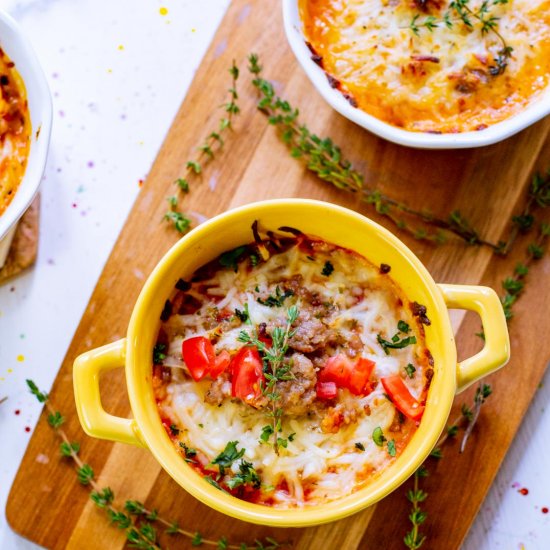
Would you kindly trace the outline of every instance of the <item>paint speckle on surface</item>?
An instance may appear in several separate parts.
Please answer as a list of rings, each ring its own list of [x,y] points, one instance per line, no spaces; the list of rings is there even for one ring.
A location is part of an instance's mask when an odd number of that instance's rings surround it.
[[[226,51],[227,47],[227,39],[223,38],[216,46],[214,52],[214,58],[216,59],[219,57]]]
[[[529,490],[526,488],[522,488],[518,490],[518,493],[522,494],[523,496],[527,496],[529,494]]]
[[[25,432],[29,433],[31,430],[32,429],[28,426],[27,426],[23,429],[25,429]]]
[[[19,337],[21,338],[19,339],[25,339],[25,334],[23,333],[21,333]]]
[[[49,457],[46,455],[42,453],[39,453],[36,458],[36,462],[40,463],[41,464],[48,464],[49,462]]]
[[[87,167],[89,168],[93,168],[95,166],[94,162],[90,160],[90,161],[87,162]]]
[[[163,6],[164,7],[160,7],[159,12],[161,16],[166,16],[168,14],[168,10],[167,8]]]
[[[192,33],[195,33],[196,31],[195,27],[194,29],[193,27],[191,30]]]
[[[8,375],[9,374],[13,373],[13,369],[12,368],[8,368],[7,371]]]
[[[123,51],[124,49],[124,47],[121,43],[118,47],[119,52],[120,51]]]
[[[18,362],[23,362],[25,359],[24,355],[20,354],[16,358]]]
[[[238,24],[242,24],[248,17],[251,11],[251,6],[248,4],[246,4],[241,11],[238,18]]]
[[[73,202],[71,206],[72,206],[73,209],[76,209],[78,207],[77,203]]]
[[[61,118],[64,118],[65,116],[65,112],[63,110],[59,110],[58,113]]]
[[[15,415],[20,415],[21,411],[18,409],[17,408],[14,412]]]
[[[512,483],[511,487],[515,489],[520,487],[521,485],[517,482],[513,482],[515,483]]]
[[[542,506],[541,511],[544,514],[548,514],[549,510],[549,508],[547,507],[543,507]]]

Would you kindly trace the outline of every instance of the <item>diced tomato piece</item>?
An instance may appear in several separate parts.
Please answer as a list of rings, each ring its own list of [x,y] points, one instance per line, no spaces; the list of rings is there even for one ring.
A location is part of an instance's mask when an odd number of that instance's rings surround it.
[[[210,366],[209,373],[212,378],[215,379],[222,373],[224,372],[229,365],[231,360],[229,352],[223,349],[215,359],[214,363]]]
[[[231,361],[232,385],[232,395],[239,398],[248,403],[252,402],[256,399],[261,396],[261,384],[264,380],[263,367],[263,362],[256,347],[243,346]]]
[[[366,395],[372,391],[370,380],[373,370],[375,366],[375,362],[365,358],[361,357],[351,369],[347,386],[351,393],[355,395]]]
[[[387,377],[381,378],[382,384],[386,392],[398,410],[407,417],[413,420],[418,420],[422,417],[425,407],[413,397],[400,375],[395,375]]]
[[[319,381],[316,385],[316,393],[318,398],[324,400],[334,399],[337,395],[337,386],[335,382],[323,382]]]
[[[334,382],[339,387],[347,387],[349,381],[351,369],[353,368],[351,361],[345,354],[338,354],[329,358],[324,368],[318,373],[318,380],[321,382]]]
[[[318,380],[321,382],[334,382],[337,387],[349,389],[354,395],[366,395],[372,391],[370,380],[375,363],[365,358],[360,358],[354,363],[345,354],[338,354],[328,359],[326,365],[318,374]]]
[[[191,375],[195,381],[201,380],[204,376],[208,374],[211,365],[213,365],[216,359],[214,349],[209,339],[201,336],[197,336],[183,341],[182,346],[182,357]]]

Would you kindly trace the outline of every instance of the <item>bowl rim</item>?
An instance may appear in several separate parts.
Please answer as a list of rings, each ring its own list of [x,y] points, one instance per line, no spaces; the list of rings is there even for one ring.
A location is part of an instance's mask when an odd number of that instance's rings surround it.
[[[34,50],[30,42],[17,22],[7,13],[0,9],[0,27],[5,27],[11,36],[9,44],[4,42],[4,37],[0,37],[0,46],[12,60],[25,85],[31,123],[30,146],[25,172],[14,197],[0,218],[0,240],[8,233],[28,208],[38,191],[45,169],[52,127],[52,98],[45,75]],[[31,78],[24,78],[21,72],[28,72]],[[35,127],[34,121],[39,121]]]
[[[514,135],[550,114],[550,83],[544,92],[524,110],[481,131],[471,131],[454,134],[432,134],[405,130],[389,124],[351,105],[344,97],[340,91],[332,88],[329,84],[324,71],[311,58],[311,52],[306,44],[299,13],[299,0],[283,0],[282,4],[284,29],[289,44],[300,65],[314,86],[327,103],[343,116],[376,135],[396,144],[421,149],[462,149],[492,145]]]
[[[389,231],[368,218],[352,210],[326,202],[307,199],[276,199],[253,203],[230,210],[201,224],[177,242],[162,258],[146,281],[134,307],[128,328],[125,370],[130,403],[140,437],[163,468],[179,485],[196,498],[215,510],[248,522],[279,527],[300,527],[316,525],[340,519],[360,511],[382,499],[410,477],[432,450],[444,428],[451,408],[456,389],[456,346],[446,306],[441,292],[425,267],[406,245]],[[436,366],[441,362],[441,370],[433,375],[424,418],[430,421],[421,423],[417,433],[419,437],[412,439],[405,450],[411,448],[407,455],[403,454],[372,483],[351,494],[326,504],[298,509],[280,509],[247,502],[223,493],[204,481],[178,454],[162,426],[151,387],[150,348],[144,348],[145,337],[143,327],[155,325],[157,332],[160,312],[164,304],[157,291],[163,281],[174,277],[169,274],[179,257],[198,244],[207,247],[208,240],[218,238],[238,217],[262,220],[262,213],[273,209],[282,214],[290,208],[309,211],[309,215],[333,213],[353,219],[348,223],[362,224],[366,234],[375,234],[396,252],[424,284],[426,292],[435,308],[430,315],[432,322],[430,330],[440,331],[441,346],[439,356],[435,355]],[[384,481],[374,492],[371,487],[382,477]]]

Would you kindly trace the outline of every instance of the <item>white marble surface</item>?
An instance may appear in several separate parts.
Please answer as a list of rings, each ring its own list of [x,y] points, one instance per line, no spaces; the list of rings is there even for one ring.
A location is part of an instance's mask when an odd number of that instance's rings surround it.
[[[33,378],[44,390],[50,387],[104,263],[149,168],[229,0],[114,0],[4,0],[1,5],[19,21],[35,46],[54,94],[54,127],[50,155],[42,190],[41,237],[38,263],[32,271],[0,289],[0,396],[10,397],[0,408],[0,507],[4,510],[9,489],[28,441],[41,408],[25,389],[24,378]],[[550,410],[544,409],[550,397],[550,382],[538,392],[517,438],[465,544],[465,549],[515,549],[542,550],[550,547],[550,514],[542,514],[541,507],[550,506]],[[0,548],[4,550],[36,548],[11,532],[2,513],[0,519]],[[525,497],[517,491],[525,486],[531,491]],[[163,16],[160,11],[164,6],[169,12]]]

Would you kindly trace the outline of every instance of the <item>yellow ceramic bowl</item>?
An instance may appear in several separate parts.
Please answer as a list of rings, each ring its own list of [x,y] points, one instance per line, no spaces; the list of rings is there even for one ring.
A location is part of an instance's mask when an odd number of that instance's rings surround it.
[[[413,474],[429,454],[445,426],[454,396],[481,377],[503,366],[509,360],[509,339],[501,304],[495,292],[489,288],[474,286],[437,285],[422,264],[407,247],[387,230],[358,213],[324,202],[296,199],[284,199],[251,204],[222,214],[202,224],[180,240],[162,259],[146,282],[134,308],[126,338],[81,355],[74,363],[74,385],[77,408],[83,428],[91,436],[138,445],[149,449],[163,467],[181,487],[212,508],[241,520],[267,525],[291,527],[307,526],[337,520],[370,506],[387,495]],[[251,224],[259,219],[261,228],[274,230],[283,225],[299,228],[303,232],[356,251],[375,264],[385,263],[392,266],[391,275],[410,299],[425,305],[432,324],[426,328],[426,340],[435,362],[435,369],[423,418],[419,428],[400,457],[368,485],[349,496],[320,506],[283,510],[245,502],[222,492],[212,486],[181,459],[162,426],[153,395],[151,358],[159,327],[161,310],[179,278],[189,276],[198,268],[227,250],[252,241]],[[485,334],[485,347],[477,355],[457,364],[457,354],[447,308],[475,310],[481,317]],[[99,389],[99,378],[102,371],[125,366],[127,386],[134,419],[115,418],[102,408]]]

